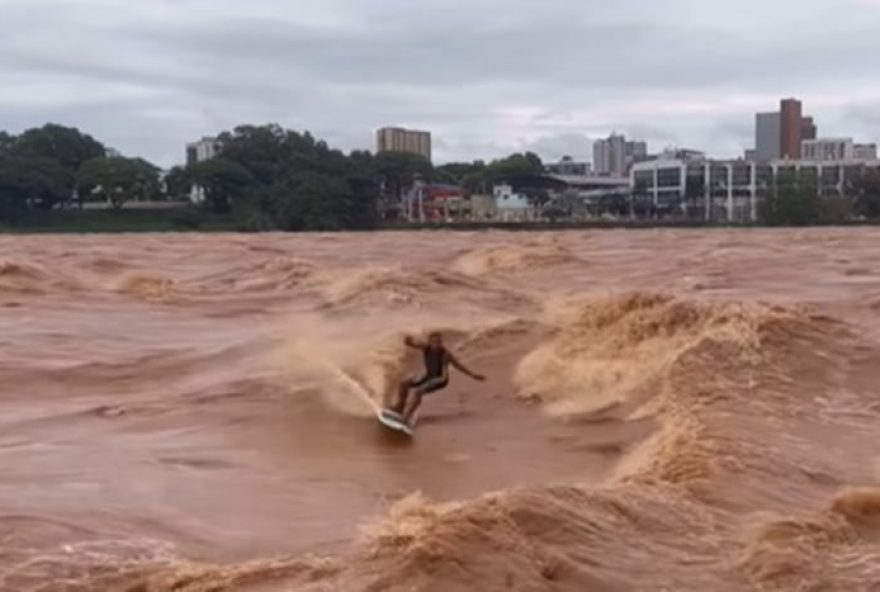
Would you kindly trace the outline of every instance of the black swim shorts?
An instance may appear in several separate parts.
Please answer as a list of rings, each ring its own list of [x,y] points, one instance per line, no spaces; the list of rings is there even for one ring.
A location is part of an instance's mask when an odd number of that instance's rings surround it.
[[[425,376],[420,379],[409,381],[409,386],[416,389],[421,394],[428,394],[442,389],[446,387],[448,383],[448,378],[441,376],[437,377]]]

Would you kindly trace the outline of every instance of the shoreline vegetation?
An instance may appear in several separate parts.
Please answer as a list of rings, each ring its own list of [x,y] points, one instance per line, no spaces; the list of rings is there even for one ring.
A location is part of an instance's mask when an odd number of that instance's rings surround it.
[[[574,211],[553,203],[548,190],[537,188],[526,194],[531,207],[545,219],[527,222],[483,220],[408,223],[400,219],[399,205],[416,180],[458,186],[466,201],[477,195],[491,195],[493,186],[518,178],[541,175],[545,168],[539,156],[528,151],[488,162],[452,163],[436,166],[421,156],[401,153],[354,151],[346,154],[307,133],[288,130],[277,125],[239,126],[216,137],[221,150],[216,157],[165,171],[140,157],[128,158],[75,128],[51,124],[15,135],[0,131],[0,233],[44,232],[277,231],[353,231],[415,229],[479,230],[487,229],[532,230],[611,228],[850,225],[880,222],[880,168],[864,172],[847,184],[845,197],[820,196],[818,179],[805,174],[779,175],[758,205],[758,223],[709,222],[676,216],[658,218],[632,197],[615,196],[596,210],[592,219],[573,217]]]

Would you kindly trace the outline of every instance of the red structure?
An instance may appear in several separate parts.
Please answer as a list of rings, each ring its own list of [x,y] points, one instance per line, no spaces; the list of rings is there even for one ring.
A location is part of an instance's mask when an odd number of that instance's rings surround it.
[[[787,159],[796,160],[801,158],[801,146],[804,125],[802,103],[798,100],[791,98],[781,100],[780,113],[780,154],[783,159]]]
[[[410,221],[444,221],[461,216],[463,195],[460,187],[455,185],[431,184],[417,183],[407,199],[408,203],[407,212]]]

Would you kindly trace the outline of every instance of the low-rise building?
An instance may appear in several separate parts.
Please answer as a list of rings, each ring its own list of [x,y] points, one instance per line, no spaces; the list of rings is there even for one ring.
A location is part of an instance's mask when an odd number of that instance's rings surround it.
[[[404,209],[407,220],[411,222],[434,222],[451,221],[464,217],[470,206],[465,202],[461,188],[456,185],[430,184],[418,180],[404,198]]]
[[[866,144],[854,144],[853,149],[853,157],[855,160],[866,161],[874,161],[878,159],[877,145],[874,143],[870,143]]]
[[[498,219],[505,222],[515,222],[531,220],[535,218],[535,210],[528,197],[524,194],[515,192],[512,186],[508,184],[501,184],[493,187],[493,194],[495,205],[496,214]]]
[[[854,160],[854,144],[852,138],[820,138],[822,139],[804,140],[801,148],[802,160],[813,161],[831,161]]]
[[[661,159],[635,165],[631,174],[633,212],[638,217],[669,217],[703,221],[742,223],[756,221],[759,203],[773,188],[778,177],[783,173],[802,174],[815,179],[818,193],[824,196],[840,196],[845,194],[849,180],[859,175],[865,167],[880,168],[880,161],[834,160],[817,161],[803,160],[776,160],[768,163],[743,160],[714,160],[702,158],[684,159]]]

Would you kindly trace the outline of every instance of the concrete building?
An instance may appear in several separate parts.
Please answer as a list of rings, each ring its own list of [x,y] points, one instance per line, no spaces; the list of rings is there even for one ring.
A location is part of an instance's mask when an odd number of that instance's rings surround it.
[[[742,223],[756,221],[759,203],[774,187],[776,179],[783,173],[802,174],[815,178],[818,193],[823,196],[843,196],[849,179],[860,174],[867,167],[880,169],[880,161],[835,160],[831,161],[777,160],[769,162],[738,160],[729,161],[698,158],[660,159],[635,165],[631,173],[633,211],[637,216],[676,217],[697,221]]]
[[[780,104],[780,157],[784,159],[796,160],[801,158],[801,148],[803,128],[804,126],[802,104],[798,99],[788,98],[790,99],[783,99]]]
[[[501,184],[493,187],[493,193],[495,209],[497,218],[501,221],[508,222],[518,222],[532,220],[535,216],[535,211],[526,195],[515,192],[512,186],[508,184]]]
[[[627,171],[631,166],[637,162],[642,162],[648,158],[647,143],[643,141],[627,141],[625,145],[625,156]]]
[[[215,158],[222,151],[222,144],[217,138],[207,137],[203,137],[201,140],[186,144],[186,165],[191,166]],[[206,198],[205,188],[197,184],[193,184],[190,191],[190,200],[194,203],[203,203]]]
[[[860,161],[873,161],[878,159],[877,145],[874,142],[869,144],[855,144],[853,147],[853,159]]]
[[[196,142],[186,144],[186,165],[190,166],[216,157],[222,149],[222,144],[218,139],[209,137],[204,137]]]
[[[796,159],[801,157],[801,149],[803,140],[814,140],[817,136],[817,127],[812,117],[804,117],[802,113],[802,103],[795,99],[783,99],[780,104],[780,111],[760,113],[756,114],[755,137],[755,161],[767,162],[781,158]]]
[[[780,115],[777,111],[768,113],[760,113],[756,114],[755,153],[756,160],[761,161],[768,161],[778,159],[781,153],[780,142],[781,138]]]
[[[593,168],[596,174],[600,175],[619,176],[625,175],[633,164],[647,158],[647,144],[642,141],[627,141],[624,135],[613,134],[607,138],[595,141],[593,148]]]
[[[596,174],[603,175],[618,175],[622,174],[625,168],[625,155],[626,141],[624,136],[613,134],[605,139],[596,140],[593,145],[593,168]]]
[[[809,161],[829,161],[854,160],[854,144],[852,138],[824,138],[822,139],[804,140],[802,143],[802,159]]]
[[[376,153],[391,152],[418,154],[430,161],[432,157],[432,142],[430,132],[389,127],[380,129],[376,132]]]
[[[545,165],[545,172],[558,175],[575,175],[586,176],[591,174],[592,170],[591,162],[581,162],[575,161],[571,156],[565,156],[557,163],[549,164]]]

